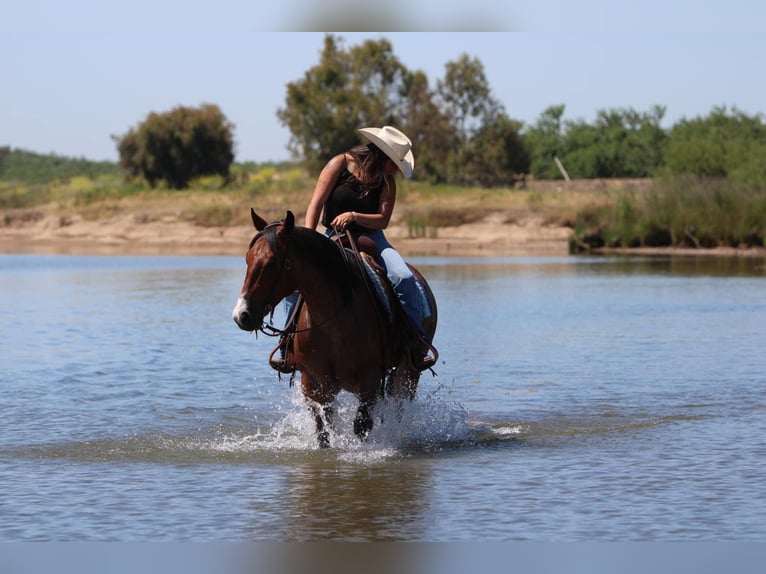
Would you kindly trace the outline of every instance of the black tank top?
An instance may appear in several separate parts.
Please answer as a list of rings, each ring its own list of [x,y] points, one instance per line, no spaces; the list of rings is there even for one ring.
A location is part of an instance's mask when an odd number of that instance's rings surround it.
[[[366,190],[358,179],[344,167],[325,205],[322,220],[324,226],[329,227],[336,216],[345,212],[354,212],[370,214],[374,214],[379,212],[382,184],[373,190]],[[348,229],[351,233],[356,234],[366,229],[352,222]]]

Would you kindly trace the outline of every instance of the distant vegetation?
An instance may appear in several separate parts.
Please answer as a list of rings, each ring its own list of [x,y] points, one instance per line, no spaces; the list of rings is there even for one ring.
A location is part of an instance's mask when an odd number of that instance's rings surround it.
[[[54,154],[44,155],[5,146],[0,148],[0,181],[34,183],[46,183],[54,179],[81,176],[95,179],[101,176],[121,176],[123,172],[116,163],[107,161],[92,161],[83,158],[79,159],[60,156]]]
[[[299,201],[284,194],[310,193],[319,167],[330,157],[358,143],[358,126],[396,124],[412,137],[416,160],[414,180],[401,183],[400,202],[412,200],[414,189],[434,203],[434,209],[419,208],[408,215],[414,229],[456,219],[441,208],[448,189],[473,199],[485,197],[493,188],[510,196],[533,180],[629,178],[653,178],[649,191],[604,192],[596,198],[583,198],[571,219],[573,252],[604,246],[713,245],[763,245],[766,232],[766,125],[761,114],[751,116],[735,108],[715,107],[706,117],[684,118],[668,129],[661,126],[666,108],[658,105],[645,112],[622,108],[597,111],[594,121],[564,119],[565,105],[549,106],[531,126],[511,118],[493,94],[480,61],[467,55],[446,64],[444,76],[433,82],[421,71],[410,71],[398,60],[388,39],[370,40],[346,49],[341,38],[328,33],[318,63],[288,85],[285,104],[276,115],[291,134],[290,148],[301,161],[279,165],[233,163],[233,127],[217,106],[208,104],[198,109],[178,108],[166,113],[150,113],[144,121],[116,139],[121,165],[0,148],[0,208],[28,207],[53,202],[63,205],[85,205],[151,191],[183,188],[261,200],[275,205]],[[207,206],[210,222],[237,221],[226,216],[226,208]]]
[[[278,117],[291,133],[290,148],[316,168],[333,155],[346,150],[359,140],[355,130],[362,125],[394,124],[412,137],[416,158],[415,178],[425,182],[484,187],[510,187],[530,176],[536,179],[565,179],[559,163],[573,179],[606,178],[633,178],[688,175],[722,177],[749,184],[766,185],[766,127],[760,114],[751,116],[735,108],[714,107],[708,116],[684,119],[668,129],[661,125],[667,108],[658,104],[645,111],[623,108],[599,110],[593,120],[565,119],[565,105],[551,105],[530,126],[513,118],[493,93],[481,61],[466,54],[445,64],[444,76],[434,81],[419,70],[411,71],[398,59],[388,39],[370,40],[346,49],[341,37],[327,34],[319,62],[302,77],[288,84],[285,106],[278,111]]]
[[[15,215],[9,212],[0,217],[0,223],[28,218],[23,212],[50,210],[68,213],[76,212],[92,219],[111,215],[126,208],[127,202],[148,207],[162,205],[174,213],[181,213],[184,218],[204,226],[225,226],[249,221],[249,205],[264,206],[264,212],[277,205],[280,213],[289,207],[295,209],[307,202],[306,191],[313,187],[312,176],[299,166],[288,163],[273,163],[257,164],[252,162],[231,165],[228,177],[217,175],[196,177],[190,181],[188,190],[174,190],[163,181],[152,187],[144,179],[128,177],[114,162],[92,162],[53,155],[44,155],[3,147],[0,151],[0,209],[21,211]]]

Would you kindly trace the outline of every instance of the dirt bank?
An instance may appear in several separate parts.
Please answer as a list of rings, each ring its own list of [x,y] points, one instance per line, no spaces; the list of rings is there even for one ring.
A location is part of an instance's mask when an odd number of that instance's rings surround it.
[[[0,211],[0,253],[242,255],[254,231],[249,222],[249,203],[236,195],[196,192],[170,192],[135,196],[101,202],[76,209],[55,204],[26,209]],[[504,256],[567,255],[571,228],[567,226],[582,205],[599,200],[614,187],[644,190],[649,184],[648,180],[590,180],[586,182],[530,182],[527,192],[481,192],[418,200],[415,193],[410,193],[409,204],[398,205],[387,233],[389,240],[406,256]],[[735,248],[698,249],[658,248],[598,250],[598,253],[748,256],[766,257],[764,248],[741,249]],[[258,197],[260,214],[267,218],[283,216],[286,205],[307,205],[307,193],[275,198],[269,203]],[[414,238],[405,218],[423,208],[442,212],[439,224],[420,228],[421,236]],[[238,224],[212,225],[215,219],[208,216],[201,225],[199,213],[225,213]],[[303,214],[296,212],[297,221],[303,222]]]
[[[250,225],[223,227],[202,227],[170,214],[154,216],[139,212],[122,213],[111,217],[89,220],[80,215],[36,214],[8,219],[0,228],[0,253],[158,254],[202,254],[241,255],[254,234]],[[509,224],[501,213],[479,222],[442,228],[426,237],[410,238],[407,226],[396,221],[386,233],[391,242],[405,255],[567,255],[570,228],[545,224],[541,218],[530,214]]]

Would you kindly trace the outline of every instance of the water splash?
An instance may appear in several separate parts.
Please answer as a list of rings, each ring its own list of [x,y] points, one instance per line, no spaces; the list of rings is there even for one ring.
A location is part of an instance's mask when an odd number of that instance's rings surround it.
[[[341,460],[351,462],[371,463],[399,456],[408,456],[414,453],[436,451],[473,440],[474,434],[468,422],[465,408],[448,396],[443,396],[444,388],[439,386],[434,392],[413,401],[397,401],[392,399],[380,401],[371,412],[374,426],[366,440],[361,442],[353,432],[353,422],[358,404],[357,398],[342,392],[336,400],[333,422],[328,428],[332,452]],[[295,388],[291,396],[291,406],[268,430],[244,437],[227,437],[217,448],[229,450],[236,449],[243,450],[254,449],[278,452],[318,450],[314,418],[308,409],[299,389]]]

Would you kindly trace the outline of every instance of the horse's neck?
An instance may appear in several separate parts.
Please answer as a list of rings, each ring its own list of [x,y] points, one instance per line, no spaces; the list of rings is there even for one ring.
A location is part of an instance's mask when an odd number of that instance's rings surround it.
[[[343,284],[349,280],[351,274],[346,271],[339,277],[327,271],[337,266],[344,270],[348,268],[347,262],[341,261],[342,255],[340,250],[335,251],[329,250],[333,257],[339,258],[333,264],[329,264],[312,252],[302,253],[298,256],[292,268],[294,281],[297,289],[301,294],[314,317],[320,318],[324,315],[331,315],[338,312],[347,302],[344,296],[344,291],[350,287]]]

